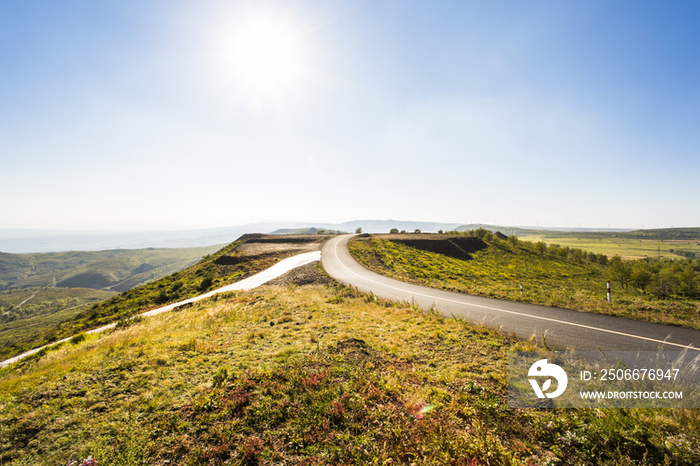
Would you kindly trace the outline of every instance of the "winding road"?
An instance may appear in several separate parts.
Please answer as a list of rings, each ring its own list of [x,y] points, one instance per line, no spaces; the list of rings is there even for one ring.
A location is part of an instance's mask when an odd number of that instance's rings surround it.
[[[332,277],[341,283],[355,287],[364,292],[370,292],[382,298],[404,302],[414,302],[424,310],[434,306],[445,316],[462,318],[471,322],[499,328],[506,333],[512,333],[519,338],[528,339],[534,334],[540,342],[543,336],[550,347],[559,350],[573,349],[580,351],[680,351],[685,350],[700,351],[700,331],[603,315],[475,296],[418,286],[391,279],[368,270],[354,260],[348,250],[348,242],[354,235],[335,236],[324,245],[321,258],[324,269]]]

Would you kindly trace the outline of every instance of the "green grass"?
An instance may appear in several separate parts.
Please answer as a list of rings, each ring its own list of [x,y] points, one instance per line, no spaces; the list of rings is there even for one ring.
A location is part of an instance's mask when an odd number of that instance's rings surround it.
[[[606,302],[606,282],[610,276],[610,267],[587,259],[573,259],[578,255],[570,251],[566,257],[549,251],[539,252],[532,243],[520,242],[516,245],[491,238],[487,248],[473,254],[473,259],[466,261],[401,245],[378,237],[350,241],[350,250],[354,257],[368,268],[397,279],[437,288],[471,294],[618,316],[622,317],[700,329],[700,300],[687,298],[659,299],[632,286],[621,288],[615,283],[612,303]]]
[[[506,404],[506,351],[533,349],[532,343],[512,341],[494,331],[416,311],[409,305],[388,302],[341,287],[308,286],[284,288],[264,287],[256,291],[234,293],[197,304],[185,310],[149,318],[107,334],[91,335],[0,371],[0,464],[56,465],[92,456],[103,465],[173,464],[192,465],[352,464],[561,465],[586,464],[614,465],[650,464],[693,465],[700,461],[697,434],[700,422],[697,410],[509,410]]]

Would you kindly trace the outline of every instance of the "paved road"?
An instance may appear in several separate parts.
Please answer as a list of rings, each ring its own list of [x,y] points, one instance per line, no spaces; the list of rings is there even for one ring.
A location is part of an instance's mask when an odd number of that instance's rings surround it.
[[[582,351],[602,350],[607,351],[681,351],[685,349],[700,351],[700,331],[631,320],[602,315],[468,295],[407,284],[372,272],[357,263],[348,252],[347,242],[355,235],[345,235],[332,238],[324,246],[322,253],[322,263],[327,273],[340,282],[355,287],[364,292],[371,292],[382,298],[400,301],[414,302],[425,310],[434,304],[442,314],[449,317],[456,316],[492,327],[500,327],[502,331],[515,334],[518,338],[527,339],[535,334],[540,342],[544,334],[548,346],[558,350],[571,349]]]

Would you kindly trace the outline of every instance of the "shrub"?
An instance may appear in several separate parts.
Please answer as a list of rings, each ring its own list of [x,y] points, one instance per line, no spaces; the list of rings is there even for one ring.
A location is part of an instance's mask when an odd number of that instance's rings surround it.
[[[205,276],[200,284],[199,289],[201,291],[205,291],[209,289],[212,286],[213,282],[213,276],[209,275],[208,275],[206,276]]]
[[[72,345],[76,345],[80,343],[86,339],[86,332],[82,332],[72,337],[69,341]]]
[[[161,290],[154,300],[155,304],[162,304],[166,303],[169,299],[169,297],[166,291],[165,290]]]

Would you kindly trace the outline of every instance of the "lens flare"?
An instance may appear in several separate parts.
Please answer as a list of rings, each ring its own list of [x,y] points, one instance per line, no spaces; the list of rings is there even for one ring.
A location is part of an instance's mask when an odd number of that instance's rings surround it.
[[[436,405],[428,405],[423,402],[416,405],[412,405],[407,407],[408,412],[416,419],[422,419],[425,415],[436,407]]]

